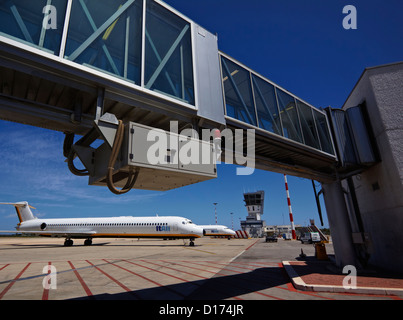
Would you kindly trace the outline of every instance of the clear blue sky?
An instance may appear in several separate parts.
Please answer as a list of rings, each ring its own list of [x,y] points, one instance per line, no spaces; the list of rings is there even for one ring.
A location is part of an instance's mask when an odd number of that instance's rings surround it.
[[[275,1],[251,0],[247,1],[229,0],[166,0],[170,5],[210,31],[219,35],[219,49],[317,107],[341,107],[365,68],[403,60],[403,2],[396,0],[377,1],[373,0],[352,1],[342,0],[280,0]],[[265,212],[263,217],[268,224],[281,224],[289,222],[283,175],[256,170],[252,176],[236,176],[234,165],[219,165],[217,179],[167,192],[134,190],[124,196],[114,196],[107,188],[87,186],[87,178],[73,176],[68,169],[62,153],[64,134],[12,123],[0,121],[0,202],[27,200],[38,209],[33,213],[42,218],[135,215],[178,215],[187,217],[200,224],[215,223],[213,202],[217,202],[218,223],[231,226],[230,212],[234,212],[234,227],[238,230],[240,218],[244,219],[246,215],[242,194],[246,191],[265,190]],[[312,217],[319,223],[316,205],[310,180],[288,176],[295,224],[307,224]],[[343,7],[349,3],[357,7],[358,30],[343,30]],[[12,230],[18,221],[13,207],[0,206],[0,230]],[[325,226],[329,226],[324,209]]]

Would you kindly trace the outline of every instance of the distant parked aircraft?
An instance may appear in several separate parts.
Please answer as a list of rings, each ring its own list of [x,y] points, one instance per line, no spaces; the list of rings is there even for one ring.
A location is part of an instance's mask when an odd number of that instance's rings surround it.
[[[229,239],[236,234],[235,231],[234,231],[227,227],[223,225],[199,225],[199,227],[203,228],[205,237],[206,236],[224,236],[229,238],[227,239]]]

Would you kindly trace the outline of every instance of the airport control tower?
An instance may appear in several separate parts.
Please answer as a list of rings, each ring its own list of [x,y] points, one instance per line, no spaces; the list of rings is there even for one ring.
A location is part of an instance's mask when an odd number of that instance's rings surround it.
[[[261,215],[263,214],[264,202],[264,191],[258,191],[256,192],[248,193],[244,193],[245,208],[246,206],[248,213],[245,221],[241,221],[241,226],[242,230],[247,231],[251,237],[263,237],[263,232],[265,225],[265,221],[261,220]]]

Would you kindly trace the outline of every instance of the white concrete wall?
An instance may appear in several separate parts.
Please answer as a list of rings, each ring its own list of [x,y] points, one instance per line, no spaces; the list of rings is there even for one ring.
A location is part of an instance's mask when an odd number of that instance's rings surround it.
[[[347,100],[343,108],[353,107],[365,101],[367,106],[370,119],[372,125],[382,161],[378,164],[361,174],[353,177],[354,184],[365,230],[369,235],[370,241],[369,252],[371,256],[369,262],[374,265],[399,272],[403,272],[403,62],[389,65],[366,69],[361,78]],[[379,190],[374,190],[373,186],[376,182],[379,186]]]

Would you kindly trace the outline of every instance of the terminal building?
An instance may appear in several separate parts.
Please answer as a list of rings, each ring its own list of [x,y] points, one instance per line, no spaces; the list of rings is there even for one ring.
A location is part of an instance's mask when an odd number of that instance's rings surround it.
[[[241,221],[241,226],[242,230],[248,232],[251,237],[263,237],[265,228],[265,221],[261,219],[261,215],[263,215],[264,203],[264,191],[259,191],[255,192],[249,193],[244,193],[245,206],[248,212],[248,215],[244,221]]]
[[[278,235],[291,234],[292,230],[292,229],[291,225],[267,225],[264,230],[266,234],[273,234]],[[295,225],[295,228],[301,228],[301,225]],[[297,236],[299,233],[297,229],[297,231]]]

